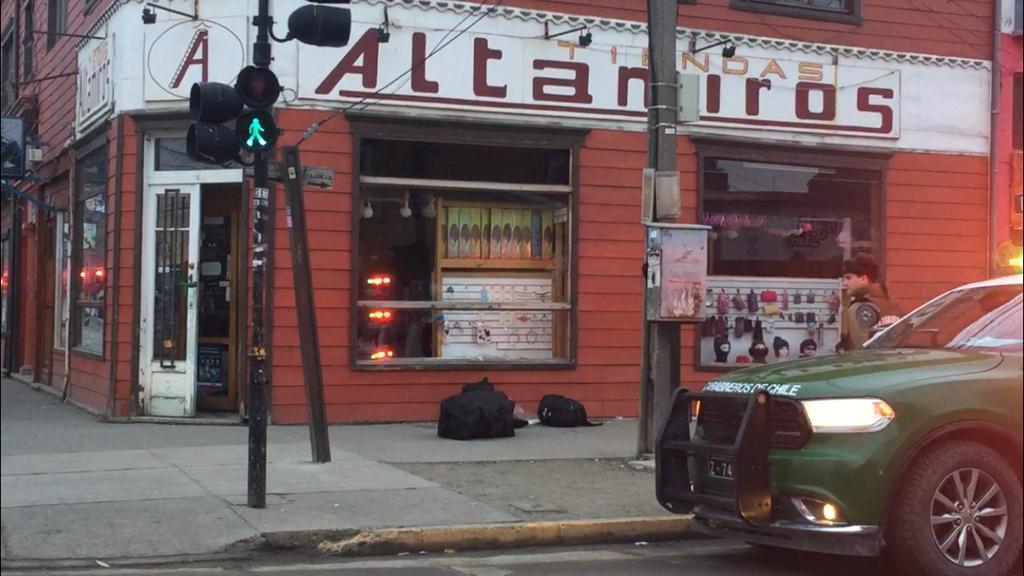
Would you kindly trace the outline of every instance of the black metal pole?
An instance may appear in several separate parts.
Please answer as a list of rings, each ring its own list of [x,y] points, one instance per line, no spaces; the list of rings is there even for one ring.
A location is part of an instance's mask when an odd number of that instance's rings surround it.
[[[248,416],[249,434],[248,491],[248,506],[255,508],[264,508],[266,491],[266,455],[267,421],[266,392],[268,376],[264,338],[266,325],[265,286],[265,268],[267,257],[267,210],[270,195],[267,172],[267,163],[263,153],[257,153],[254,168],[253,235],[252,340],[250,352],[250,375]]]
[[[248,482],[248,506],[254,508],[266,508],[266,457],[267,423],[266,391],[269,381],[265,344],[266,314],[265,290],[268,234],[267,225],[270,194],[266,153],[256,152],[254,162],[253,233],[253,254],[252,339],[250,353],[250,373],[248,417],[249,437]],[[269,0],[260,0],[258,16],[252,20],[258,29],[257,38],[253,48],[253,61],[256,66],[269,68],[271,49],[269,38]]]

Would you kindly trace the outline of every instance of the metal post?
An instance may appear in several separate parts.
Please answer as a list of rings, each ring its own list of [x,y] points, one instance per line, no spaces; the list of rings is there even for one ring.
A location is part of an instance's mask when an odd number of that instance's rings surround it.
[[[265,333],[265,267],[267,255],[267,210],[270,192],[268,184],[267,163],[264,153],[257,153],[254,168],[253,268],[252,327],[252,337],[250,353],[250,376],[248,418],[249,432],[248,489],[248,506],[255,508],[264,508],[266,491],[266,456],[267,420],[266,392],[268,377],[264,339]]]
[[[252,323],[252,337],[250,353],[250,375],[248,416],[249,438],[248,479],[248,506],[254,508],[266,508],[266,455],[267,421],[266,392],[269,381],[266,358],[265,337],[267,307],[265,301],[265,268],[267,256],[267,236],[272,232],[267,230],[267,212],[270,196],[268,173],[268,160],[266,154],[257,151],[254,160],[253,240],[252,261],[253,270]],[[258,29],[257,38],[253,48],[254,65],[267,68],[270,64],[271,47],[269,41],[269,0],[260,0],[258,16],[252,20]]]
[[[677,135],[676,126],[678,97],[676,58],[677,0],[647,0],[649,45],[649,64],[648,167],[661,171],[677,171]],[[653,441],[670,405],[672,392],[680,385],[680,327],[678,323],[666,322],[650,322],[645,319],[641,369],[641,409],[638,438],[638,455],[653,452]],[[672,221],[672,219],[658,218],[658,208],[655,204],[655,219]],[[645,232],[645,247],[649,242],[649,235]]]
[[[312,290],[312,281],[309,260],[305,205],[302,192],[301,171],[298,147],[290,146],[284,149],[284,171],[287,218],[291,250],[295,300],[298,323],[304,382],[307,396],[310,438],[313,462],[323,463],[331,461],[325,406],[316,315]]]

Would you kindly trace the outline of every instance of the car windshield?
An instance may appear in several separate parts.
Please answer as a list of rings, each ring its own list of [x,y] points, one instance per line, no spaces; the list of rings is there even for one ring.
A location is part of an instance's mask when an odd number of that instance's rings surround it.
[[[1001,285],[957,290],[946,294],[914,311],[874,339],[865,347],[870,349],[891,348],[943,348],[997,352],[1021,352],[1024,339],[1022,332],[1022,285]]]

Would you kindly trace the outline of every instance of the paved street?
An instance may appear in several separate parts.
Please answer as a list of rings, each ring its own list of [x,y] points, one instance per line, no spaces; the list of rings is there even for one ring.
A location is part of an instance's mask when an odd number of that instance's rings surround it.
[[[706,540],[644,545],[629,544],[566,548],[513,550],[472,554],[448,554],[316,561],[299,557],[283,559],[269,557],[250,562],[179,566],[157,569],[142,567],[120,569],[96,567],[86,571],[65,571],[47,572],[56,576],[79,574],[91,576],[235,576],[265,574],[296,576],[321,576],[327,574],[422,576],[596,576],[628,575],[659,576],[764,576],[771,575],[808,576],[826,574],[833,576],[887,576],[891,574],[880,561],[815,555],[811,554],[777,553],[719,541]],[[4,575],[15,576],[39,573],[4,570]]]

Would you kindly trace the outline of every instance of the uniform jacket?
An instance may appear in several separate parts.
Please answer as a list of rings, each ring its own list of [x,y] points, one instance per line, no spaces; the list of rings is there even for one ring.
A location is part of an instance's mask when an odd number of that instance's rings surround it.
[[[873,330],[889,325],[899,319],[900,310],[897,304],[891,300],[885,288],[880,283],[873,283],[864,288],[844,295],[843,302],[843,318],[841,346],[845,350],[853,350],[862,348],[864,343],[871,337]]]

